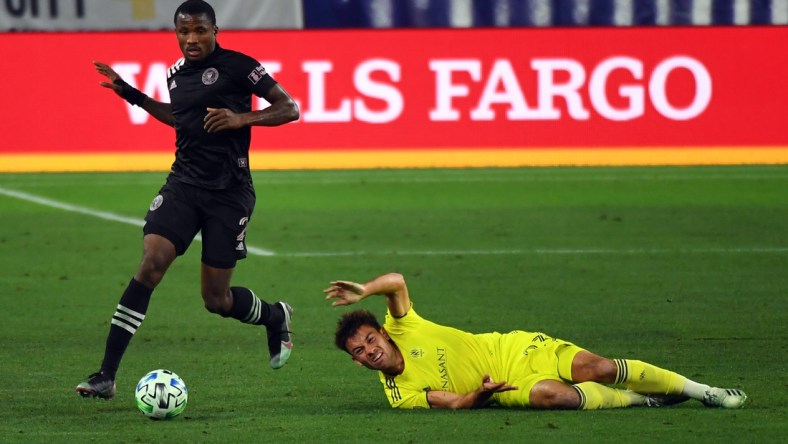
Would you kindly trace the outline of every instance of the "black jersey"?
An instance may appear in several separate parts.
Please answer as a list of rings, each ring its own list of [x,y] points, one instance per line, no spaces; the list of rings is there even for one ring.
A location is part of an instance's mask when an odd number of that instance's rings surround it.
[[[201,62],[194,63],[181,59],[168,69],[167,79],[176,135],[176,156],[170,175],[171,179],[208,189],[225,189],[252,183],[249,167],[249,150],[251,139],[251,128],[247,126],[236,130],[224,130],[214,133],[207,133],[204,128],[204,119],[207,114],[207,108],[226,108],[236,113],[251,112],[251,95],[263,96],[277,83],[256,60],[242,53],[221,48],[217,43],[214,52]]]

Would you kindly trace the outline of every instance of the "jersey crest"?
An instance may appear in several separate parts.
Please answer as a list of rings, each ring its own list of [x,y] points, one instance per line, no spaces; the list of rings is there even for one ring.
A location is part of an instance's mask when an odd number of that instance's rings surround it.
[[[202,77],[202,82],[205,86],[214,84],[219,78],[219,73],[217,69],[213,67],[210,67],[203,72]]]

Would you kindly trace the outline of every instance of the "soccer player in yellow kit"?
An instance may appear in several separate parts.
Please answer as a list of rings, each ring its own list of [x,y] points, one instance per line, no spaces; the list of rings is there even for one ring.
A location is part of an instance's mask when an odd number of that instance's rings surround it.
[[[395,408],[474,408],[493,403],[506,407],[527,407],[543,409],[595,409],[637,406],[659,406],[695,399],[710,407],[741,408],[747,397],[742,390],[717,388],[695,382],[675,373],[638,360],[604,358],[568,342],[537,332],[523,332],[473,334],[431,322],[419,316],[413,308],[403,275],[390,272],[363,284],[350,281],[333,281],[324,292],[334,306],[352,305],[371,295],[385,295],[388,311],[384,325],[380,325],[373,314],[363,309],[347,313],[339,321],[335,337],[337,347],[349,353],[355,363],[377,371],[391,406]]]

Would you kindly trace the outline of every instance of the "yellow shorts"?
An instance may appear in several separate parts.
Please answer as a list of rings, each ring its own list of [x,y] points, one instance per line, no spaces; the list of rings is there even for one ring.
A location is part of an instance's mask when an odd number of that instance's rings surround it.
[[[493,398],[498,404],[508,407],[525,407],[530,405],[529,395],[531,390],[536,383],[545,380],[551,380],[572,383],[571,367],[574,357],[583,349],[569,342],[553,338],[543,333],[535,332],[514,331],[501,336],[500,351],[504,365],[501,376],[510,385],[517,386],[518,390],[497,393]]]

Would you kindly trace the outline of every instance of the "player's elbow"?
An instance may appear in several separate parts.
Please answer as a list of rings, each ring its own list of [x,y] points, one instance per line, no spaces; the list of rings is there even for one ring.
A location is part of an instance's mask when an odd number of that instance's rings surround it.
[[[457,399],[449,402],[443,405],[439,406],[433,406],[433,407],[446,409],[453,410],[461,410],[474,408],[473,402],[469,403],[461,399]]]
[[[474,407],[474,402],[475,398],[471,395],[461,395],[449,392],[439,391],[432,391],[427,393],[427,403],[431,409],[445,409],[452,410],[469,409]]]
[[[399,273],[393,272],[386,275],[386,279],[392,284],[400,288],[405,287],[405,284],[406,285],[404,276]]]
[[[289,122],[296,121],[300,118],[300,111],[298,106],[293,99],[289,100],[289,101],[285,115]]]
[[[455,403],[451,403],[445,407],[448,409],[453,410],[458,410],[469,409],[473,407],[462,403],[456,402]]]

